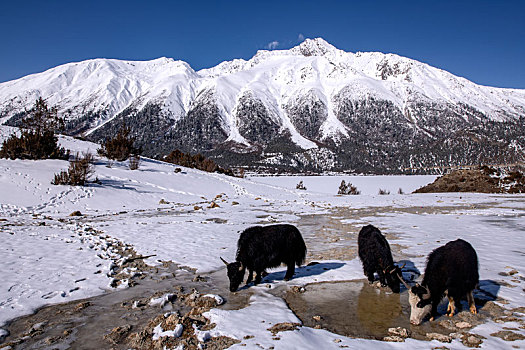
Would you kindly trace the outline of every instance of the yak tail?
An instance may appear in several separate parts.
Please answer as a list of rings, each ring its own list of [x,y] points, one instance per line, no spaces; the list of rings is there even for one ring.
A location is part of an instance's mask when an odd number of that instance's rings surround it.
[[[294,245],[295,249],[297,249],[294,253],[296,266],[297,265],[299,267],[304,264],[307,252],[307,249],[305,244],[302,238],[301,238],[299,242],[298,241],[296,245]]]

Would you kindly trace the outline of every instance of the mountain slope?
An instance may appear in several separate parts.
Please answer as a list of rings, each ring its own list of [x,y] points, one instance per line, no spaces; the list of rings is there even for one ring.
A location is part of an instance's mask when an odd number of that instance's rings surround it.
[[[96,142],[114,134],[124,121],[130,126],[147,155],[160,156],[176,148],[191,152],[201,152],[214,157],[225,165],[243,165],[313,171],[340,170],[387,172],[417,171],[431,167],[484,162],[510,162],[523,161],[525,104],[525,91],[481,86],[420,62],[392,54],[343,52],[321,39],[309,39],[289,50],[259,51],[249,60],[236,59],[196,72],[186,63],[165,58],[142,62],[98,59],[68,64],[0,85],[0,122],[15,125],[38,97],[43,97],[67,117],[67,133],[85,135]],[[449,144],[448,149],[440,149],[442,144]]]

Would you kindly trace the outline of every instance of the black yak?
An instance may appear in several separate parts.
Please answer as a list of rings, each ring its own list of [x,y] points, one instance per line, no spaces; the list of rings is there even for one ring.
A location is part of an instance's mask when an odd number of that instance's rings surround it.
[[[358,237],[358,253],[363,265],[364,273],[367,277],[370,284],[374,281],[374,272],[378,273],[381,284],[384,288],[387,284],[394,293],[399,293],[400,289],[399,276],[402,276],[400,267],[396,266],[393,261],[390,247],[386,239],[377,228],[372,225],[366,225],[360,231]]]
[[[287,271],[284,279],[289,281],[294,275],[296,263],[299,266],[303,264],[306,256],[306,246],[300,232],[295,226],[288,224],[277,224],[266,226],[256,226],[248,228],[241,233],[238,241],[237,248],[236,261],[232,263],[227,263],[224,259],[220,258],[227,266],[227,272],[230,283],[230,291],[235,292],[244,278],[245,270],[248,269],[249,276],[245,284],[249,284],[252,280],[254,270],[256,274],[254,283],[258,284],[261,280],[266,268],[272,268],[277,267],[283,263],[287,265]]]
[[[423,320],[426,315],[430,314],[432,321],[437,315],[437,308],[444,295],[447,295],[449,302],[447,310],[447,316],[453,316],[456,308],[461,309],[460,300],[466,295],[470,310],[475,315],[477,312],[472,292],[479,282],[478,261],[476,253],[473,247],[467,242],[461,239],[457,239],[437,248],[429,254],[423,280],[421,284],[410,287],[400,278],[409,291],[409,302],[411,306],[411,311],[410,322],[415,325],[419,325]]]

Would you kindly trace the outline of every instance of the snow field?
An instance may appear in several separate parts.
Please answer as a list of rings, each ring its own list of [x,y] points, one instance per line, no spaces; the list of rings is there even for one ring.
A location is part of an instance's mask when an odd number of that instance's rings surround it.
[[[399,186],[406,192],[432,181],[433,177],[401,177],[379,176],[355,177],[252,177],[240,179],[183,168],[182,173],[173,173],[174,165],[145,159],[138,170],[130,171],[125,163],[114,163],[110,169],[103,158],[95,164],[95,176],[102,182],[85,187],[55,186],[49,184],[54,174],[68,167],[66,161],[15,161],[0,159],[0,271],[4,281],[0,289],[0,326],[16,317],[27,314],[46,304],[64,302],[99,294],[110,288],[112,266],[122,259],[113,247],[118,243],[129,245],[140,255],[157,254],[145,262],[156,265],[157,260],[169,261],[196,269],[200,274],[224,268],[219,256],[229,261],[234,259],[238,232],[251,225],[300,221],[302,215],[313,214],[333,215],[330,209],[342,207],[351,210],[377,210],[377,214],[351,219],[357,225],[374,224],[387,234],[391,243],[402,246],[402,255],[393,258],[411,260],[419,271],[424,272],[426,255],[433,249],[459,237],[470,242],[478,252],[481,281],[503,281],[496,293],[510,303],[507,307],[523,306],[524,292],[519,277],[525,275],[525,268],[521,252],[525,251],[523,243],[525,196],[508,196],[472,194],[440,194],[398,195]],[[364,279],[358,258],[348,261],[319,261],[327,270],[317,271],[315,266],[297,269],[295,278],[287,283],[283,281],[284,267],[271,271],[271,280],[251,289],[254,293],[249,306],[240,310],[211,309],[206,315],[218,326],[209,332],[211,336],[221,334],[238,338],[249,347],[277,345],[281,348],[335,348],[345,344],[354,348],[425,348],[443,345],[437,341],[425,342],[408,339],[403,345],[343,337],[327,331],[301,327],[294,331],[279,332],[280,341],[276,343],[267,329],[279,322],[299,322],[281,299],[266,292],[269,284],[271,288],[284,284],[300,286],[312,282]],[[512,324],[489,323],[477,327],[474,331],[487,337],[482,346],[487,349],[512,345],[525,346],[523,340],[509,343],[489,335]],[[339,196],[335,194],[341,179],[348,179],[363,192],[357,196]],[[61,138],[61,143],[74,151],[89,149],[93,152],[98,146],[69,138]],[[448,347],[455,349],[465,348],[455,339]],[[387,188],[392,195],[377,195],[378,188]],[[307,191],[294,189],[301,178]],[[75,210],[81,211],[82,217],[68,217]],[[517,274],[502,276],[500,272],[509,272],[511,267]],[[213,200],[220,207],[208,208]],[[335,220],[348,220],[342,215]],[[246,335],[254,335],[249,339],[242,339]]]

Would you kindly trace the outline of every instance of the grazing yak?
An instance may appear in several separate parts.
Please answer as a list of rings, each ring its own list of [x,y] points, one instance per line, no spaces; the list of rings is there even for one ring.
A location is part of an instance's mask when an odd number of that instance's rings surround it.
[[[249,284],[252,280],[254,270],[256,274],[254,283],[258,284],[261,280],[266,268],[272,268],[277,267],[282,263],[287,264],[287,271],[284,279],[288,280],[293,277],[295,270],[295,265],[301,266],[304,262],[307,249],[300,232],[295,226],[288,224],[278,224],[266,226],[256,226],[248,228],[241,233],[238,241],[237,248],[236,261],[231,263],[226,262],[221,256],[221,260],[227,265],[227,273],[230,283],[230,291],[235,292],[244,279],[245,270],[248,269],[249,276],[245,284]]]
[[[374,272],[378,273],[381,284],[384,288],[387,284],[394,293],[399,293],[400,289],[399,276],[402,276],[401,272],[401,268],[394,264],[389,244],[385,238],[377,228],[372,225],[366,225],[360,231],[358,237],[358,253],[363,265],[364,273],[367,277],[370,284],[374,281]]]
[[[415,325],[419,325],[429,313],[431,322],[437,315],[437,308],[444,295],[447,295],[449,302],[447,310],[447,316],[453,316],[456,308],[461,309],[460,299],[466,295],[470,310],[473,314],[477,313],[473,295],[472,292],[479,282],[478,261],[476,253],[472,246],[467,242],[461,239],[457,239],[437,248],[429,254],[423,280],[421,284],[410,287],[399,277],[409,291],[409,302],[411,306],[410,322]]]

